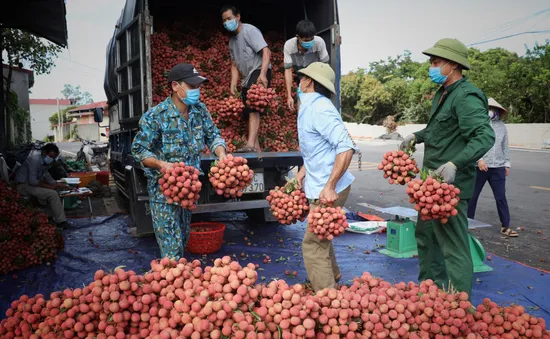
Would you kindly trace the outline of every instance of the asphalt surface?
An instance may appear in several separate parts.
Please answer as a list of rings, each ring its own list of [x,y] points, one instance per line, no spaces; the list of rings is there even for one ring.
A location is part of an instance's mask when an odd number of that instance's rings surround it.
[[[507,182],[507,195],[511,216],[511,227],[519,233],[519,238],[508,238],[500,235],[500,224],[495,203],[490,186],[486,185],[479,199],[475,219],[494,226],[472,230],[473,234],[481,241],[488,252],[535,267],[550,271],[550,199],[550,152],[511,149],[511,170]],[[368,212],[368,209],[359,203],[365,203],[382,207],[402,206],[412,208],[403,186],[391,185],[382,177],[382,173],[377,169],[377,165],[381,160],[384,152],[397,148],[398,142],[394,141],[385,142],[381,141],[359,141],[358,145],[362,153],[362,171],[358,170],[357,156],[354,157],[350,170],[356,178],[352,187],[352,191],[345,206],[352,211]],[[423,155],[423,147],[419,145],[415,156],[421,165]]]
[[[77,152],[79,151],[82,145],[82,143],[78,142],[59,142],[55,144],[60,148],[60,149],[64,156],[72,157],[76,157]]]

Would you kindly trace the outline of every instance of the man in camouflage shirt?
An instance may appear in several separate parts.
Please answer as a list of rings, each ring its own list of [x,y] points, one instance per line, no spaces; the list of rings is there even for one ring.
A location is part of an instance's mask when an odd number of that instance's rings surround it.
[[[168,76],[168,82],[172,89],[172,95],[168,97],[158,105],[148,110],[139,121],[140,130],[134,138],[132,149],[133,155],[136,161],[141,163],[148,178],[148,188],[155,235],[161,251],[161,257],[168,257],[178,259],[182,257],[189,237],[191,217],[191,212],[177,203],[169,204],[158,183],[161,169],[171,169],[174,162],[183,162],[200,170],[200,159],[202,150],[207,146],[222,160],[226,155],[226,146],[205,105],[199,100],[200,96],[199,86],[208,79],[201,76],[191,64],[177,64],[170,72]]]

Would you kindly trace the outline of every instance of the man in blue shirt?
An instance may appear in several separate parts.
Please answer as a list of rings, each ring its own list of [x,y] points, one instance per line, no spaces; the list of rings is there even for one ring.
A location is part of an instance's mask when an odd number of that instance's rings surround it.
[[[299,71],[302,75],[298,89],[298,95],[301,103],[298,114],[298,131],[300,148],[304,161],[304,165],[297,174],[297,179],[303,186],[306,196],[310,201],[316,200],[337,206],[343,206],[349,194],[354,177],[348,170],[353,154],[358,151],[344,125],[340,114],[330,99],[331,95],[335,94],[335,73],[329,65],[321,62],[314,62],[306,68]],[[302,245],[304,264],[310,281],[315,291],[335,287],[341,276],[336,260],[332,242],[326,239],[321,240],[306,227],[306,232]]]
[[[46,205],[49,209],[54,221],[60,229],[66,229],[71,227],[66,220],[66,217],[61,199],[56,189],[64,189],[73,190],[70,186],[60,183],[53,179],[48,170],[60,153],[59,147],[52,143],[48,143],[40,150],[33,150],[28,156],[16,173],[15,179],[17,183],[17,190],[22,195],[36,197],[41,204]]]
[[[148,188],[155,235],[160,248],[161,257],[179,258],[183,257],[190,231],[191,212],[177,203],[169,204],[158,184],[161,169],[171,169],[174,162],[183,162],[200,170],[200,156],[202,151],[206,146],[222,160],[226,155],[226,146],[206,107],[200,100],[200,85],[206,81],[191,64],[178,64],[172,68],[168,76],[168,82],[172,89],[172,95],[156,106],[145,112],[139,122],[140,130],[133,140],[132,151],[136,162],[141,163],[148,178]]]

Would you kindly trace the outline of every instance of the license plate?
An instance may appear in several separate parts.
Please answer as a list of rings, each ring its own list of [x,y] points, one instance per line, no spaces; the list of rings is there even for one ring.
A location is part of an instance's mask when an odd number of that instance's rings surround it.
[[[255,173],[253,178],[252,183],[243,190],[243,194],[258,193],[263,193],[265,189],[264,180],[264,173]]]

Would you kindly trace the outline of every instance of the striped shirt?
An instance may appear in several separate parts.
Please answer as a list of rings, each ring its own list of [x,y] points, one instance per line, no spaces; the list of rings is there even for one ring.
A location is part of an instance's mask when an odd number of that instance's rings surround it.
[[[295,37],[287,40],[284,46],[284,65],[285,69],[294,68],[294,71],[297,71],[308,66],[314,62],[321,62],[328,63],[330,59],[325,42],[320,36],[314,36],[314,42],[313,46],[302,54],[298,47],[298,39]]]
[[[485,162],[488,168],[498,168],[505,167],[510,168],[511,163],[510,161],[509,150],[508,135],[506,126],[504,122],[498,119],[496,120],[491,120],[490,123],[494,131],[495,135],[495,142],[493,146],[482,158]]]

